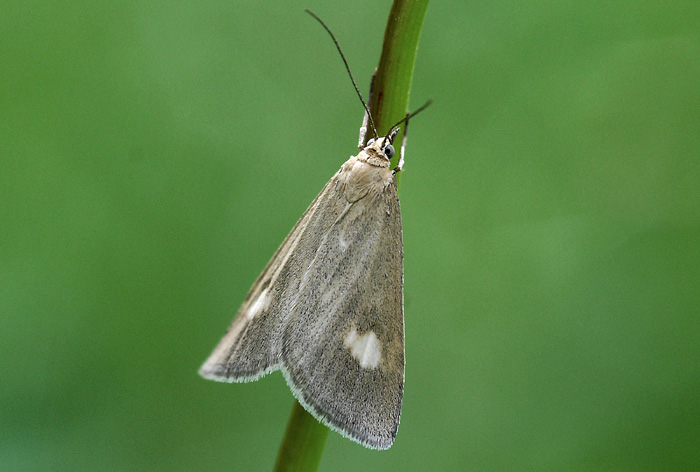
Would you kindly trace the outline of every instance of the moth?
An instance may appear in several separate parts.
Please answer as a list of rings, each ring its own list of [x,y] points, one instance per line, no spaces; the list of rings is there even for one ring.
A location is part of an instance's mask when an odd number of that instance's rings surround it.
[[[403,253],[401,215],[396,176],[404,162],[403,144],[398,167],[391,169],[390,159],[395,153],[393,142],[403,122],[407,122],[409,115],[391,128],[386,135],[364,142],[368,121],[375,128],[369,109],[355,86],[366,112],[360,132],[359,153],[347,160],[325,186],[296,224],[253,285],[225,335],[198,372],[207,379],[226,382],[251,382],[271,371],[280,370],[298,401],[317,419],[335,431],[370,448],[387,449],[393,444],[399,426],[404,380]]]

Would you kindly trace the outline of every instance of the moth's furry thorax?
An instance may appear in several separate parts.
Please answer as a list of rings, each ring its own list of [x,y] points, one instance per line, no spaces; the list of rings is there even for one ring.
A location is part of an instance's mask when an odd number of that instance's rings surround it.
[[[340,184],[343,188],[345,197],[349,203],[353,203],[367,196],[378,197],[394,180],[394,174],[389,168],[390,162],[382,150],[384,137],[364,148],[364,149],[344,163],[337,177]]]

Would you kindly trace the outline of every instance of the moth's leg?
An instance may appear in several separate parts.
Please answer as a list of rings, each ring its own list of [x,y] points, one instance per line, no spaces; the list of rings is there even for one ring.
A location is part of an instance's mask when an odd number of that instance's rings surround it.
[[[369,118],[367,111],[365,111],[363,121],[360,129],[359,136],[358,147],[361,151],[365,146],[365,141],[367,129]],[[376,75],[378,69],[375,69],[371,80],[369,93],[367,103],[370,104],[371,102],[373,88]]]
[[[399,155],[400,155],[399,161],[397,166],[392,170],[395,174],[403,169],[404,164],[405,150],[407,139],[407,135],[409,120],[407,119],[404,125],[404,131]],[[407,112],[407,118],[409,115]]]

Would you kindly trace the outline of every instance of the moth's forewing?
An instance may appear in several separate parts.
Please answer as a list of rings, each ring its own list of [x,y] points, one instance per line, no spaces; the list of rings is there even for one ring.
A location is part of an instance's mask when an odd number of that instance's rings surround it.
[[[391,184],[379,194],[370,193],[350,206],[344,214],[329,228],[316,228],[323,237],[323,243],[307,250],[315,252],[314,260],[302,277],[297,304],[284,332],[283,365],[288,382],[304,405],[326,424],[353,439],[373,448],[387,449],[393,442],[398,429],[404,381],[404,332],[402,291],[403,267],[401,219],[394,176]]]
[[[291,313],[290,300],[285,297],[294,290],[288,290],[288,284],[295,279],[288,274],[299,272],[302,261],[294,253],[296,248],[300,243],[304,244],[305,235],[309,227],[309,222],[318,218],[319,202],[324,200],[330,188],[330,181],[306,210],[251,288],[226,333],[199,371],[200,375],[211,380],[231,382],[241,382],[254,380],[266,373],[278,369],[281,358],[282,333]]]

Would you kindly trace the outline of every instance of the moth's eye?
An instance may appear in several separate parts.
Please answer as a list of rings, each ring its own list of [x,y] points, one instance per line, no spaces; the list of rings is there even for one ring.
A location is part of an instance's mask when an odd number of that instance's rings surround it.
[[[390,159],[394,156],[395,152],[394,147],[390,144],[388,144],[383,150],[386,157]]]

